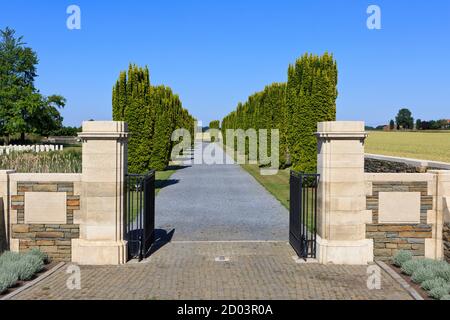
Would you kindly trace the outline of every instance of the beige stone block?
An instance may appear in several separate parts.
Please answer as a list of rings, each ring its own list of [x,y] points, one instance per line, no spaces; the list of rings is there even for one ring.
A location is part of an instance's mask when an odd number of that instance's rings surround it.
[[[362,142],[355,140],[333,140],[330,145],[328,152],[332,154],[332,158],[339,154],[346,155],[364,155],[364,147],[362,143]],[[323,153],[326,154],[327,152]]]
[[[364,183],[364,173],[362,169],[358,168],[353,168],[347,169],[341,168],[343,169],[336,169],[332,170],[329,174],[324,177],[324,182],[349,182],[358,183],[356,182]],[[364,189],[362,189],[361,192],[364,192]],[[364,188],[363,184],[361,188]]]
[[[425,257],[431,259],[438,260],[442,260],[444,257],[443,240],[441,239],[433,239],[427,238],[429,239],[425,239]]]
[[[345,197],[341,196],[337,197],[335,196],[331,197],[331,207],[333,211],[358,211],[360,214],[360,210],[364,210],[366,207],[366,200],[365,196],[361,195],[360,196],[354,195],[356,196],[349,196]]]
[[[20,252],[20,240],[18,239],[10,239],[10,251],[15,252]]]
[[[117,169],[118,164],[117,161],[117,156],[115,152],[114,153],[106,154],[102,153],[98,154],[92,154],[87,153],[83,154],[83,162],[85,165],[82,169],[86,168],[91,167],[97,168],[100,166],[106,168],[113,169]]]
[[[327,122],[319,122],[317,125],[317,131],[320,132],[334,132],[338,133],[357,132],[364,132],[365,130],[365,125],[363,121],[331,121]]]
[[[409,182],[417,182],[424,181],[428,182],[433,181],[433,175],[428,173],[365,173],[365,180],[372,182],[390,182],[394,181]]]
[[[329,192],[330,196],[337,197],[343,197],[356,196],[358,197],[365,196],[365,192],[364,188],[365,186],[363,182],[338,182],[322,181],[322,187],[326,187]]]
[[[421,197],[420,192],[379,192],[379,223],[420,223],[420,199]]]
[[[117,233],[116,224],[108,224],[104,223],[102,224],[100,223],[96,225],[87,225],[89,224],[84,225],[84,233],[86,237],[85,239],[89,240],[104,241],[110,241],[117,238]]]
[[[25,224],[65,224],[67,221],[66,200],[66,193],[60,192],[25,192]]]
[[[323,239],[318,236],[317,243],[317,255],[319,263],[326,264],[351,265],[366,265],[369,263],[373,262],[374,250],[373,239],[365,239],[357,241],[332,241]]]
[[[365,184],[365,192],[364,192],[366,196],[369,196],[373,194],[373,183],[369,181],[366,181]]]
[[[16,184],[15,193],[12,189],[10,194],[17,194],[17,182],[41,182],[39,183],[48,182],[74,182],[81,181],[81,174],[74,174],[52,173],[15,173],[10,176],[11,186]]]
[[[118,265],[125,264],[127,259],[127,245],[126,241],[91,241],[79,239],[72,239],[72,262],[82,265]]]
[[[114,121],[84,121],[82,124],[82,129],[83,133],[97,133],[126,132],[128,131],[128,127],[126,122]]]
[[[330,240],[345,241],[351,241],[365,239],[365,234],[366,232],[365,225],[361,224],[342,224],[334,225],[332,224],[328,226],[329,230],[329,237],[326,238]],[[360,216],[358,220],[362,219]],[[332,223],[334,222],[329,222]]]
[[[114,182],[106,183],[108,182],[85,182],[84,181],[82,190],[81,195],[85,197],[115,197],[118,193],[120,190],[120,186],[118,183]]]
[[[117,170],[109,169],[111,168],[106,168],[96,167],[98,168],[91,167],[87,167],[85,170],[83,167],[83,182],[89,182],[87,183],[96,182],[106,182],[104,183],[120,182],[120,178],[118,174],[117,175]]]

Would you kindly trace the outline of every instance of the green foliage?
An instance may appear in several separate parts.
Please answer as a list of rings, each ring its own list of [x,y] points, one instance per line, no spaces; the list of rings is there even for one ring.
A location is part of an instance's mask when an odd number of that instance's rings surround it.
[[[184,109],[178,96],[174,94],[170,88],[163,86],[151,86],[150,82],[149,69],[130,64],[128,72],[121,72],[118,80],[113,89],[112,99],[113,119],[117,121],[127,121],[130,134],[128,145],[128,172],[133,173],[145,173],[152,169],[163,170],[168,165],[172,149],[174,144],[171,140],[171,135],[175,129],[184,128],[190,131],[192,138],[194,133],[194,118]]]
[[[414,271],[411,277],[411,280],[416,283],[420,284],[426,280],[430,280],[436,277],[436,270],[431,266],[427,266],[425,267],[421,267]]]
[[[48,133],[61,127],[63,120],[58,109],[65,106],[66,99],[58,95],[46,96],[41,95],[39,91],[34,85],[35,78],[37,77],[36,68],[38,61],[36,53],[24,43],[22,37],[16,37],[14,30],[8,28],[0,31],[0,135],[8,135],[21,134],[21,139],[24,140],[25,133],[35,133],[43,135],[48,135]]]
[[[441,287],[446,285],[447,283],[447,281],[445,279],[441,278],[437,277],[439,278],[435,278],[423,281],[421,284],[421,288],[425,290],[429,291],[437,287]]]
[[[417,259],[415,259],[407,261],[402,265],[401,270],[404,274],[411,276],[416,270],[422,267],[423,267],[423,262]]]
[[[209,125],[209,128],[212,129],[220,129],[220,121],[218,120],[213,120],[215,121],[211,121]]]
[[[49,260],[49,258],[47,254],[43,252],[36,248],[32,248],[27,254],[28,255],[37,257],[38,259],[44,263],[47,263]]]
[[[450,287],[447,283],[446,285],[436,287],[429,291],[428,295],[434,299],[439,300],[450,293]]]
[[[75,127],[65,126],[58,129],[54,130],[50,132],[49,133],[50,136],[60,136],[75,137],[79,134],[78,133],[82,131],[82,128],[80,127]]]
[[[13,286],[17,282],[18,278],[17,273],[13,270],[9,268],[4,268],[6,269],[1,268],[1,264],[0,266],[0,294],[4,293],[7,289]]]
[[[271,146],[271,129],[279,129],[280,141],[279,151],[280,157],[280,167],[286,166],[286,156],[287,152],[286,139],[286,118],[285,106],[286,84],[282,83],[275,83],[264,88],[264,91],[256,93],[249,97],[245,104],[239,103],[237,109],[223,119],[221,129],[224,143],[230,145],[233,143],[226,141],[226,130],[231,129],[235,130],[240,129],[245,131],[249,129],[255,129],[259,137],[260,130],[267,129],[268,145],[267,143],[268,154],[270,154]],[[248,153],[248,140],[246,143],[246,153]],[[237,150],[237,145],[235,144],[233,149]]]
[[[405,108],[399,110],[397,117],[396,115],[396,120],[397,128],[400,129],[413,129],[414,125],[414,119],[410,110]]]
[[[264,91],[251,95],[245,104],[239,103],[236,109],[222,120],[222,131],[226,144],[226,129],[241,129],[245,130],[252,128],[258,131],[262,129],[280,129],[280,167],[285,167],[291,164],[295,170],[310,172],[316,172],[317,142],[314,133],[317,129],[317,123],[323,121],[336,121],[337,77],[337,66],[332,55],[326,53],[322,56],[310,55],[306,54],[296,61],[294,65],[289,66],[287,83],[275,84],[266,87]]]
[[[446,300],[444,301],[450,300],[450,295],[448,294],[445,295],[440,298],[440,300]]]
[[[398,267],[402,267],[403,263],[404,263],[412,259],[412,253],[409,251],[401,250],[396,253],[392,260],[393,264],[397,266]]]
[[[10,287],[18,280],[25,281],[29,280],[38,272],[44,268],[44,261],[45,255],[36,250],[33,250],[26,254],[10,252],[3,253],[0,257],[0,293],[3,292]]]

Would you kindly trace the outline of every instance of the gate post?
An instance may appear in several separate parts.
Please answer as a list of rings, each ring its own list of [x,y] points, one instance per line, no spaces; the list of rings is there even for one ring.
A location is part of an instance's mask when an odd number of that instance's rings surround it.
[[[318,191],[318,219],[317,256],[320,263],[349,264],[362,265],[373,261],[373,241],[366,238],[366,223],[370,223],[371,215],[366,209],[364,170],[364,144],[367,134],[364,130],[364,122],[343,121],[318,123],[318,130],[316,134],[318,139],[318,172],[321,176]]]
[[[109,121],[105,122],[88,121],[83,123],[83,132],[78,135],[83,140],[82,163],[82,179],[80,231],[80,238],[72,241],[72,261],[79,264],[90,265],[115,265],[125,263],[127,258],[127,244],[124,238],[125,188],[125,175],[127,171],[127,142],[128,132],[126,123]]]

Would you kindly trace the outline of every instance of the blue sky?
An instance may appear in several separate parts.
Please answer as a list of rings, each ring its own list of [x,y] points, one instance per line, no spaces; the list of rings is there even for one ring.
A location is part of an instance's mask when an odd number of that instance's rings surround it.
[[[150,66],[152,84],[166,84],[182,97],[183,104],[196,117],[206,123],[214,119],[221,119],[254,92],[262,90],[266,84],[286,81],[288,65],[305,52],[318,53],[328,51],[334,54],[338,62],[339,76],[338,120],[364,120],[370,125],[387,123],[401,106],[410,108],[417,119],[450,118],[450,0],[386,0],[327,0],[312,1],[294,0],[162,1],[142,0],[115,1],[55,0],[1,0],[0,13],[0,28],[13,27],[37,53],[40,59],[37,85],[44,94],[61,94],[69,100],[63,113],[66,125],[79,125],[83,119],[111,120],[111,89],[120,71],[127,68],[129,62]],[[76,3],[81,9],[82,29],[69,31],[66,27],[66,7]],[[366,28],[367,7],[372,4],[380,5],[382,15],[382,30],[370,30]]]

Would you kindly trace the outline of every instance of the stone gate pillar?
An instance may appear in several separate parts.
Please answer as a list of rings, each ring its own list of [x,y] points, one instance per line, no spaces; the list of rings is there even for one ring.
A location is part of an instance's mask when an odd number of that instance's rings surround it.
[[[364,122],[324,122],[318,123],[318,130],[316,134],[318,139],[318,171],[320,178],[318,193],[318,248],[317,256],[320,263],[349,264],[366,264],[373,261],[373,241],[366,238],[366,223],[371,222],[371,214],[366,209],[365,184],[364,177],[364,142],[367,135],[364,129]]]
[[[126,122],[104,122],[91,121],[83,123],[83,131],[79,135],[83,142],[82,153],[82,183],[80,231],[80,238],[72,241],[72,262],[88,265],[114,265],[126,263],[127,246],[124,236],[124,214],[125,210],[124,197],[125,175],[127,171],[127,141],[128,133]]]

